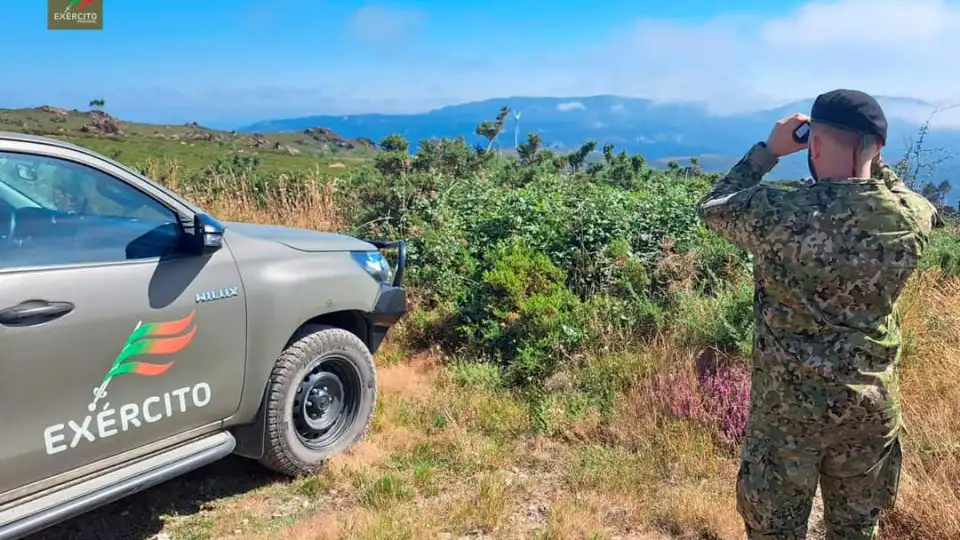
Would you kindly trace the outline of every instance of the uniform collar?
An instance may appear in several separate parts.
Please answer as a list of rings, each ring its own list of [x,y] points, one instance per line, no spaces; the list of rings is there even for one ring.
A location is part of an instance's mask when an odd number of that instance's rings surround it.
[[[848,177],[829,177],[817,180],[813,182],[814,184],[829,183],[842,184],[875,183],[880,180],[872,178]]]

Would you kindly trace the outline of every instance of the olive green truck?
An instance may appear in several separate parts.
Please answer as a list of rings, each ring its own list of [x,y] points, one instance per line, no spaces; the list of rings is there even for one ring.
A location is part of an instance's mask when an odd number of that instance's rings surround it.
[[[407,312],[402,282],[406,257],[404,242],[369,242],[342,235],[283,227],[218,221],[174,192],[107,157],[58,140],[16,133],[0,133],[0,408],[6,412],[0,444],[0,540],[17,539],[234,453],[291,476],[315,472],[327,458],[347,450],[366,433],[375,407],[377,388],[373,355],[391,327]],[[396,248],[396,264],[389,264],[382,251]]]

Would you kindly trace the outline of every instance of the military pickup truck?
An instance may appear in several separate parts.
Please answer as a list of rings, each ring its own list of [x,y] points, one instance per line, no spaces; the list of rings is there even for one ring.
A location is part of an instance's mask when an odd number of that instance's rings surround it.
[[[0,133],[0,408],[5,415],[0,443],[0,540],[18,538],[235,453],[289,475],[309,474],[321,467],[325,459],[348,449],[366,433],[375,407],[377,386],[373,354],[407,307],[402,282],[405,264],[404,242],[367,242],[341,235],[283,227],[219,221],[165,187],[107,157],[58,140],[15,133]],[[397,248],[395,267],[381,252]]]

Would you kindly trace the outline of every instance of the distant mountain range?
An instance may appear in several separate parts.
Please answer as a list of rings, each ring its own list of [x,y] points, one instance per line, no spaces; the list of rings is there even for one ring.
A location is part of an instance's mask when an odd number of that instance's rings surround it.
[[[794,112],[809,112],[813,100],[798,101],[778,108],[725,116],[712,115],[699,105],[660,103],[644,99],[608,95],[564,98],[515,97],[493,99],[450,106],[419,114],[366,114],[343,116],[316,116],[262,121],[243,127],[237,131],[262,133],[300,131],[313,127],[325,127],[347,138],[365,137],[377,141],[392,133],[402,133],[413,145],[427,138],[464,136],[471,143],[484,140],[473,132],[483,120],[493,120],[502,104],[519,113],[519,141],[523,141],[529,131],[539,131],[546,145],[562,151],[574,150],[587,140],[597,140],[599,148],[608,143],[632,153],[638,152],[657,165],[664,166],[671,158],[684,163],[690,156],[698,156],[705,171],[728,170],[754,142],[765,139],[775,121]],[[912,111],[911,119],[919,109],[932,109],[932,105],[911,98],[879,98],[887,113],[890,124],[888,147],[884,154],[890,162],[902,157],[906,139],[916,136],[921,122],[906,119],[905,111]],[[783,160],[770,178],[790,179],[808,176],[805,155],[795,155]],[[926,148],[946,147],[960,152],[960,129],[932,129],[926,139]],[[960,186],[960,161],[959,157],[937,168],[934,180],[947,179]],[[504,149],[514,149],[516,120],[511,114],[497,143]],[[948,198],[953,204],[960,198],[959,187]]]

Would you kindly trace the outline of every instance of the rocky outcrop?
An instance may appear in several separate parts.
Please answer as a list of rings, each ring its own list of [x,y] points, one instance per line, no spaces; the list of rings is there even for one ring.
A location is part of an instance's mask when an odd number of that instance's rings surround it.
[[[360,137],[355,139],[359,146],[363,148],[372,150],[376,150],[377,147],[375,142],[368,138],[364,137]]]
[[[298,149],[285,145],[280,142],[276,142],[273,147],[273,149],[290,155],[296,155],[300,153]]]
[[[209,131],[201,131],[199,132],[195,132],[188,134],[185,138],[189,140],[213,142],[227,141],[228,137],[221,133]]]
[[[263,135],[259,133],[254,133],[252,136],[253,141],[252,143],[253,147],[258,148],[262,148],[266,147],[270,144]]]
[[[376,145],[370,139],[362,138],[351,140],[342,137],[328,128],[320,127],[312,127],[304,130],[303,134],[308,136],[309,138],[318,143],[324,144],[345,150],[352,150],[362,148],[375,149]]]
[[[68,111],[62,108],[48,105],[44,105],[38,108],[40,111],[56,115],[57,116],[64,116],[68,115]]]
[[[92,133],[109,135],[121,137],[125,135],[117,120],[108,114],[102,111],[95,110],[88,113],[92,120],[81,127],[81,131],[87,133]]]

